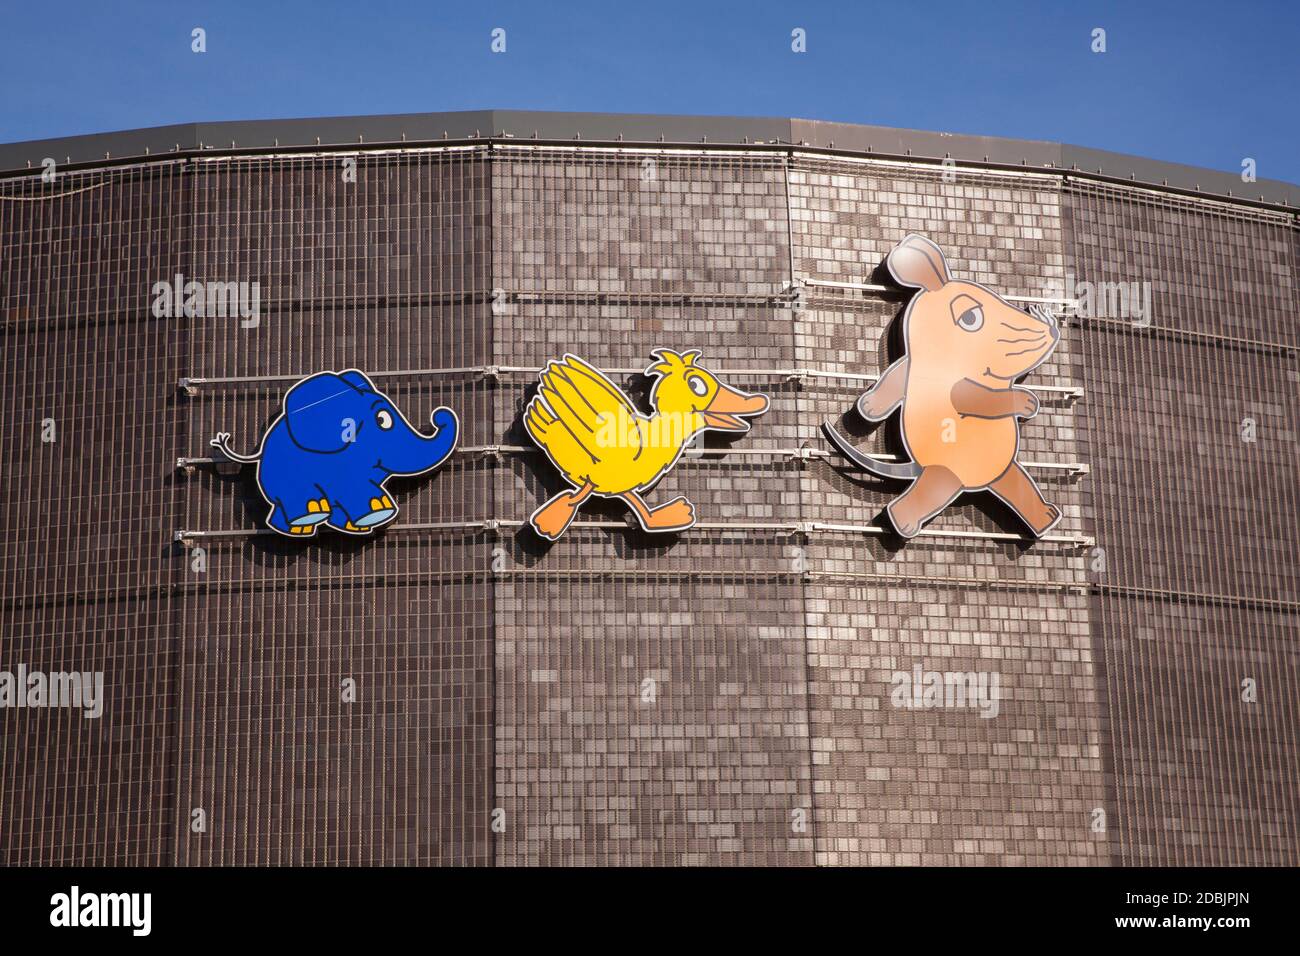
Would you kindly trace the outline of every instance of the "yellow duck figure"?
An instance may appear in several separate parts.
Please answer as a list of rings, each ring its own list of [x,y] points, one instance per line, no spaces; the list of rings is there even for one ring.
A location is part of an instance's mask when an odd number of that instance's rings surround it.
[[[649,399],[654,414],[647,416],[640,412],[622,390],[597,369],[570,353],[546,366],[539,376],[539,391],[526,408],[524,419],[526,430],[575,489],[554,496],[531,515],[530,522],[539,535],[553,541],[560,537],[575,517],[579,506],[590,495],[623,499],[632,509],[646,532],[670,532],[688,529],[696,523],[694,504],[680,496],[652,510],[640,496],[673,467],[692,438],[703,431],[746,432],[750,426],[744,418],[765,413],[769,403],[764,395],[745,393],[722,384],[715,375],[696,364],[702,352],[655,349],[655,361],[644,374],[657,377]]]

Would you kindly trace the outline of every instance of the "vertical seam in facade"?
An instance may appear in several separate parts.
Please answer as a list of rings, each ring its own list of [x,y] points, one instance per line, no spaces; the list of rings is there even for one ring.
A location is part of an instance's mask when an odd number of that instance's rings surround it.
[[[189,598],[181,587],[168,617],[173,623],[173,638],[176,660],[173,671],[176,684],[174,698],[176,702],[172,732],[175,793],[172,799],[173,816],[169,826],[170,857],[173,866],[184,865],[183,855],[188,855],[189,839],[182,840],[182,825],[189,815],[184,808],[189,784],[182,778],[187,764],[184,756],[187,744],[185,738],[186,678]],[[183,272],[192,272],[192,263],[186,260],[192,253],[197,198],[194,189],[193,165],[189,157],[184,157],[179,164],[179,200],[173,218],[180,243],[177,263]],[[192,403],[178,395],[175,432],[182,441],[182,447],[188,448],[192,439]],[[191,322],[182,323],[175,348],[176,363],[187,369],[191,368],[193,330]],[[171,498],[173,515],[188,515],[189,489],[177,481]],[[185,573],[185,547],[178,544],[181,555],[180,568],[171,575],[173,583],[183,582]],[[168,324],[169,333],[175,326]]]
[[[801,570],[796,579],[799,594],[800,626],[804,680],[805,737],[808,773],[807,783],[809,808],[808,820],[809,858],[814,867],[818,862],[818,847],[816,835],[818,827],[813,724],[811,653],[808,636],[808,585],[806,573]],[[790,168],[793,161],[793,149],[782,153],[782,160],[787,237],[789,288],[794,291],[795,275],[795,253],[790,179]],[[798,522],[802,525],[804,517],[805,486],[808,464],[806,458],[796,460],[797,492],[795,498]],[[792,363],[795,368],[801,368],[799,311],[791,309],[792,346]],[[793,382],[796,421],[800,420],[802,385],[797,376]],[[800,535],[801,547],[806,548],[807,540]],[[805,551],[800,559],[801,566],[807,557]]]
[[[490,708],[486,733],[487,767],[486,807],[479,809],[487,811],[487,821],[478,821],[476,827],[485,826],[486,866],[498,866],[498,843],[492,823],[497,800],[498,774],[497,765],[498,739],[498,683],[497,660],[498,622],[500,592],[497,574],[490,573],[486,576],[488,585],[489,625],[487,637],[488,655],[486,670],[489,692],[485,694]],[[495,290],[498,286],[495,234],[496,216],[495,175],[496,152],[491,149],[481,156],[485,181],[482,194],[486,204],[484,218],[486,232],[489,302],[495,302]],[[489,358],[489,365],[497,365],[502,357],[498,354],[495,315],[490,304],[485,319],[488,340],[485,353]],[[490,514],[497,515],[497,488],[501,463],[489,456],[488,463],[491,474],[487,482]],[[498,385],[487,381],[489,400],[484,404],[493,411],[488,417],[495,429]],[[490,570],[494,562],[492,551],[496,536],[489,534],[485,537],[489,550],[487,557]]]

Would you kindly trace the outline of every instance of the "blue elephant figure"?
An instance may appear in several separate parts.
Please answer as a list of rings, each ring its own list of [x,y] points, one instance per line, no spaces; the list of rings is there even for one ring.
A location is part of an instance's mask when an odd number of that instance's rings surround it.
[[[235,462],[256,463],[258,487],[271,508],[266,523],[279,534],[310,537],[322,523],[349,534],[366,535],[395,518],[399,510],[384,485],[392,475],[418,475],[437,468],[452,454],[460,428],[456,413],[445,407],[436,408],[430,417],[436,433],[429,437],[415,430],[387,396],[377,390],[363,372],[353,369],[341,372],[321,372],[297,382],[284,396],[282,413],[267,431],[256,456],[242,456],[229,449],[229,433],[220,433],[209,443]]]

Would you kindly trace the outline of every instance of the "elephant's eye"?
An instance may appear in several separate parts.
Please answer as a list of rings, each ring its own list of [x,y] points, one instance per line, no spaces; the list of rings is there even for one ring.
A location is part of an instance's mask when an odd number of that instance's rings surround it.
[[[391,429],[393,425],[393,419],[391,413],[384,409],[380,409],[376,415],[376,421],[380,429],[385,430]]]
[[[703,397],[708,392],[708,385],[705,379],[701,376],[689,376],[687,382],[691,390],[696,396]]]

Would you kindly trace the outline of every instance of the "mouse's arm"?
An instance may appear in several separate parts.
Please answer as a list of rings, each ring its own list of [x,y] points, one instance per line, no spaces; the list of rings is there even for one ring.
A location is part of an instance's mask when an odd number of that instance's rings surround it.
[[[860,415],[869,421],[880,421],[887,417],[902,403],[905,392],[909,358],[905,356],[892,364],[881,375],[873,387],[860,397],[856,406]]]
[[[960,415],[988,419],[1011,417],[1030,418],[1038,411],[1038,401],[1032,392],[1021,388],[992,389],[970,379],[962,379],[953,386],[950,397],[954,408]]]

